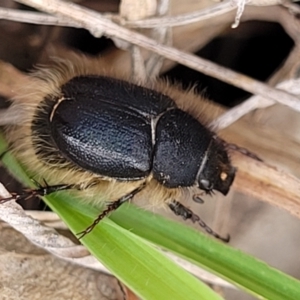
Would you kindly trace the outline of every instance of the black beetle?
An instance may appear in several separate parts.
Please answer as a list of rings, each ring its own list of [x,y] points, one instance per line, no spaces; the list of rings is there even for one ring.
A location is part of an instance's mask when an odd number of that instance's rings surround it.
[[[95,202],[99,201],[98,195],[103,194],[112,201],[89,228],[83,231],[83,235],[89,232],[102,218],[138,193],[148,191],[147,198],[153,203],[166,203],[174,213],[199,224],[216,237],[223,239],[203,223],[197,215],[175,200],[181,191],[196,187],[208,193],[217,190],[226,196],[234,179],[235,169],[231,164],[223,142],[211,131],[190,114],[179,108],[171,97],[159,91],[123,80],[107,76],[99,75],[78,74],[57,69],[56,73],[45,71],[38,74],[36,92],[31,94],[25,108],[27,117],[22,125],[9,130],[8,134],[17,155],[23,163],[30,167],[33,176],[39,176],[47,182],[44,187],[41,186],[31,194],[45,195],[61,189],[76,189],[87,192],[85,196]],[[24,197],[24,193],[13,198]]]

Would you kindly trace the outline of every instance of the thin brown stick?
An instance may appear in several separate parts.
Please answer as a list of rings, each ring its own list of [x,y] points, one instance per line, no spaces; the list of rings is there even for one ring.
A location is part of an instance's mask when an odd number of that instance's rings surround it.
[[[256,198],[259,199],[286,210],[291,214],[299,218],[300,218],[300,180],[297,178],[283,171],[262,162],[257,161],[250,158],[235,151],[232,155],[233,163],[238,166],[238,171],[233,186],[236,190]]]
[[[232,124],[245,115],[252,111],[260,108],[264,108],[275,104],[273,100],[266,99],[260,96],[252,96],[244,102],[234,107],[227,111],[221,116],[212,122],[210,126],[216,130],[220,130],[225,128]],[[300,95],[300,79],[291,79],[278,84],[276,87],[294,94],[296,95]]]
[[[103,14],[104,17],[115,21],[122,25],[134,28],[153,28],[170,27],[186,25],[193,23],[210,19],[226,13],[235,10],[235,6],[230,3],[230,1],[225,1],[210,7],[190,13],[173,16],[167,16],[138,20],[127,20],[118,15],[112,14]],[[73,27],[79,27],[76,22],[62,19],[58,17],[42,13],[24,11],[0,7],[0,19],[2,19],[20,22],[44,25],[62,26]]]
[[[76,23],[71,21],[63,20],[60,18],[46,14],[42,13],[26,11],[19,10],[0,7],[0,19],[26,23],[32,24],[47,25],[57,26],[76,27],[81,27],[76,24]]]

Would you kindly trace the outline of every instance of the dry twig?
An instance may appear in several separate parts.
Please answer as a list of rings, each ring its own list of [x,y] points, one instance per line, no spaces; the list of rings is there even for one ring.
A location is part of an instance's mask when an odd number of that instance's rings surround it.
[[[232,108],[219,117],[210,124],[216,130],[220,130],[225,128],[232,124],[245,115],[256,109],[263,108],[273,105],[274,101],[265,98],[260,96],[252,96],[244,102]],[[287,91],[295,95],[300,96],[300,79],[298,78],[296,79],[290,79],[280,83],[276,87],[279,89]]]
[[[103,14],[102,16],[108,19],[116,21],[121,25],[133,28],[153,28],[170,27],[187,25],[193,23],[210,19],[234,10],[235,6],[229,1],[225,1],[211,7],[190,13],[174,16],[166,16],[154,17],[147,19],[128,20],[119,15],[111,14]],[[5,8],[0,8],[0,19],[8,20],[27,23],[43,25],[63,26],[70,27],[80,27],[77,23],[70,20],[62,19],[59,17],[37,12],[31,12]]]
[[[20,232],[34,244],[63,259],[81,265],[106,272],[108,272],[106,268],[102,265],[93,257],[89,253],[83,246],[74,244],[72,241],[56,232],[55,230],[43,225],[36,220],[26,214],[22,207],[14,201],[10,201],[1,205],[0,214],[1,219],[9,224],[15,229]],[[4,185],[0,184],[0,198],[8,198],[10,195],[3,186]]]
[[[299,218],[300,218],[300,180],[297,178],[287,173],[265,163],[254,160],[239,153],[234,152],[232,156],[234,164],[238,166],[238,173],[233,185],[236,190],[258,199],[262,199],[266,202],[286,210],[291,214]]]
[[[300,102],[298,98],[290,94],[270,87],[247,76],[237,73],[191,54],[186,53],[165,45],[160,44],[155,41],[140,34],[122,27],[106,19],[100,14],[90,10],[71,3],[68,3],[57,0],[18,0],[18,2],[26,4],[40,10],[65,18],[74,22],[90,31],[94,36],[98,37],[104,34],[119,39],[124,40],[147,49],[155,52],[166,58],[174,60],[184,65],[233,85],[244,89],[250,92],[273,100],[288,106],[295,110],[300,111]]]

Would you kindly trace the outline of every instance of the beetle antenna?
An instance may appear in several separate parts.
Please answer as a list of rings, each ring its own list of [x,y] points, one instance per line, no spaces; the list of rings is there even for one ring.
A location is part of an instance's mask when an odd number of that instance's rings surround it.
[[[188,208],[183,205],[179,202],[175,200],[172,201],[172,202],[168,204],[169,208],[177,215],[182,217],[185,220],[190,219],[193,223],[197,223],[209,234],[215,237],[216,238],[228,243],[230,239],[229,235],[225,238],[221,236],[217,233],[212,230],[199,216],[195,214]]]
[[[259,156],[254,153],[243,147],[241,147],[235,144],[229,143],[223,140],[223,143],[225,147],[229,150],[234,150],[240,152],[240,153],[258,161],[263,162],[263,161]]]
[[[115,210],[121,206],[124,203],[132,199],[133,197],[144,189],[146,185],[146,181],[140,185],[140,186],[124,196],[117,200],[109,203],[106,207],[106,209],[102,211],[100,215],[95,219],[91,225],[84,230],[78,233],[77,234],[78,240],[82,239],[85,235],[91,232],[99,222],[111,212]]]

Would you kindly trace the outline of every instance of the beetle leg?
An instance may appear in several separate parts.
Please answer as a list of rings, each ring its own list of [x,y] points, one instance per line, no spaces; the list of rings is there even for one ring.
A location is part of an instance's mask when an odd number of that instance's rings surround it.
[[[13,200],[27,200],[37,196],[45,196],[58,191],[76,188],[72,185],[61,184],[59,185],[51,185],[53,186],[48,185],[46,181],[44,179],[44,186],[33,180],[34,182],[38,187],[37,189],[24,189],[22,193],[20,194],[15,193],[11,193],[12,196],[7,198],[1,199],[0,200],[0,204]]]
[[[229,234],[226,238],[222,237],[217,233],[212,230],[198,215],[194,214],[191,210],[175,200],[172,201],[172,202],[168,204],[169,208],[177,215],[182,217],[185,220],[190,219],[193,223],[197,223],[209,234],[215,237],[216,238],[221,240],[225,242],[229,242],[230,238]]]
[[[204,202],[204,201],[201,197],[200,198],[201,194],[194,194],[192,198],[194,202],[198,203],[199,204],[203,204]]]
[[[77,233],[78,239],[82,238],[87,234],[91,232],[99,222],[111,212],[115,210],[121,206],[124,203],[130,200],[137,194],[146,187],[146,182],[145,182],[140,185],[140,186],[129,193],[123,196],[119,199],[115,201],[111,202],[107,205],[106,209],[102,211],[100,215],[95,219],[91,225],[81,232]]]

